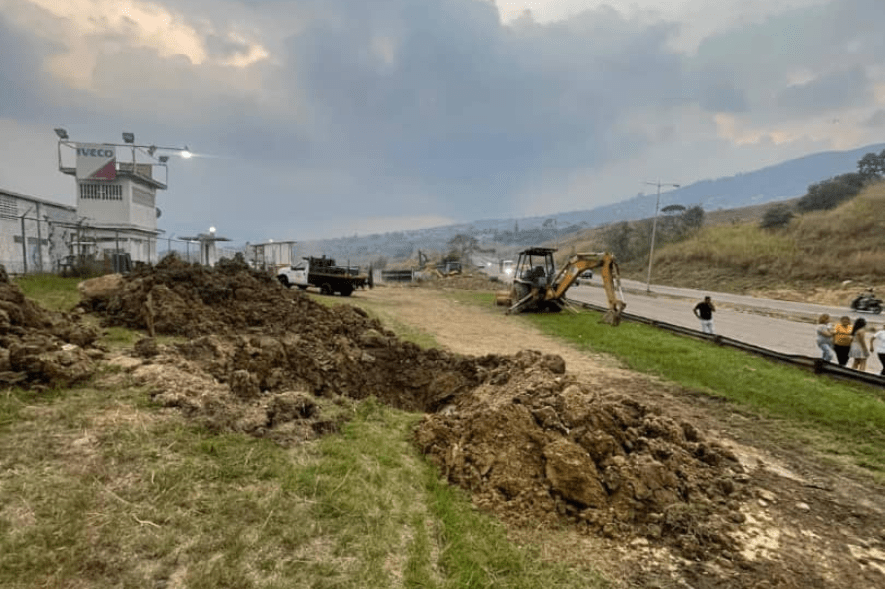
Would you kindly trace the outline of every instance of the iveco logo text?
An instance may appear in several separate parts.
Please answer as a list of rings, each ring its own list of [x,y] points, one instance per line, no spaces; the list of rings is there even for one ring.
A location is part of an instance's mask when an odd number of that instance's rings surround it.
[[[77,155],[87,157],[105,157],[109,158],[114,157],[114,151],[109,149],[81,148],[77,148]]]

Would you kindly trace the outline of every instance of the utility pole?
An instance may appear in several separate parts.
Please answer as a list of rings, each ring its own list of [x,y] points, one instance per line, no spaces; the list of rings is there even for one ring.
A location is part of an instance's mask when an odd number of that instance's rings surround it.
[[[651,239],[647,277],[646,292],[650,294],[650,283],[655,242],[657,220],[660,201],[660,196],[661,186],[666,186],[675,188],[679,188],[680,184],[666,183],[661,183],[659,179],[657,182],[645,182],[645,184],[657,186],[657,194],[655,212],[653,220],[653,225]]]

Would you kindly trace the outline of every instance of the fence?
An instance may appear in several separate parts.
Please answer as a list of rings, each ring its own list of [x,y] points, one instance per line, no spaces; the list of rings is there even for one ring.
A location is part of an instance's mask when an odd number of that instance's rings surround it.
[[[136,262],[155,263],[170,252],[175,252],[181,259],[195,263],[213,264],[223,257],[231,258],[241,250],[235,248],[217,247],[213,240],[211,248],[201,248],[201,242],[197,241],[158,237],[148,232],[139,232],[92,226],[83,220],[75,222],[46,215],[42,218],[24,215],[0,214],[0,262],[9,274],[18,275],[40,273],[64,274],[78,269],[93,272],[111,272],[125,270],[130,266],[125,259]]]

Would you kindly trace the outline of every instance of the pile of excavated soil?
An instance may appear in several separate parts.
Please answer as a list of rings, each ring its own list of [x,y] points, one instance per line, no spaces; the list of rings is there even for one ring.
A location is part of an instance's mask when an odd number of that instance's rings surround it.
[[[4,267],[0,264],[0,385],[11,385],[41,387],[63,387],[85,380],[93,374],[96,368],[95,359],[103,356],[103,351],[92,346],[100,334],[98,329],[84,324],[77,315],[48,311],[27,299],[19,287],[11,282]]]
[[[611,393],[597,393],[568,375],[551,361],[541,362],[529,351],[516,354],[521,369],[500,370],[480,386],[454,398],[449,406],[426,417],[415,434],[419,444],[450,481],[471,491],[476,504],[499,514],[503,519],[522,525],[568,521],[591,533],[600,533],[608,537],[639,536],[672,544],[688,558],[734,557],[735,545],[730,535],[743,519],[740,509],[749,477],[731,451],[704,439],[692,424],[667,418],[660,410]]]
[[[346,412],[333,409],[372,396],[395,408],[430,413],[416,432],[416,444],[438,464],[450,481],[471,490],[477,503],[515,521],[569,523],[610,536],[642,536],[672,543],[693,559],[732,551],[728,533],[742,519],[738,509],[746,477],[734,457],[717,445],[706,442],[691,424],[678,422],[627,399],[593,393],[566,374],[563,358],[527,350],[514,355],[465,356],[403,342],[360,309],[345,305],[326,307],[234,262],[211,271],[168,258],[152,270],[145,269],[123,278],[116,292],[93,297],[86,304],[110,322],[144,328],[151,322],[156,333],[192,335],[189,342],[163,345],[148,337],[138,343],[127,364],[134,379],[152,387],[154,399],[220,431],[238,431],[290,444],[336,429]]]

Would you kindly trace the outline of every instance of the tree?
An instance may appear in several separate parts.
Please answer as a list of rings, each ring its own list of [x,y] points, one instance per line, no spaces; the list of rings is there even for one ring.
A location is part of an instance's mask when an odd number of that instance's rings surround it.
[[[695,205],[685,210],[681,216],[683,231],[686,233],[698,230],[703,226],[705,215],[703,207],[699,205]]]
[[[808,212],[818,210],[826,210],[834,208],[840,203],[857,195],[865,183],[865,177],[859,173],[847,173],[809,186],[807,194],[800,198],[796,205],[799,212]]]
[[[868,153],[861,158],[858,162],[858,173],[863,177],[865,181],[878,180],[885,176],[885,148],[878,155],[873,152]]]
[[[466,260],[469,259],[470,255],[478,246],[478,241],[475,237],[465,234],[457,234],[448,241],[448,245],[450,249],[449,257],[454,259],[446,261]]]
[[[764,229],[778,229],[787,226],[794,216],[790,206],[783,204],[778,204],[768,208],[765,212],[759,226]]]

